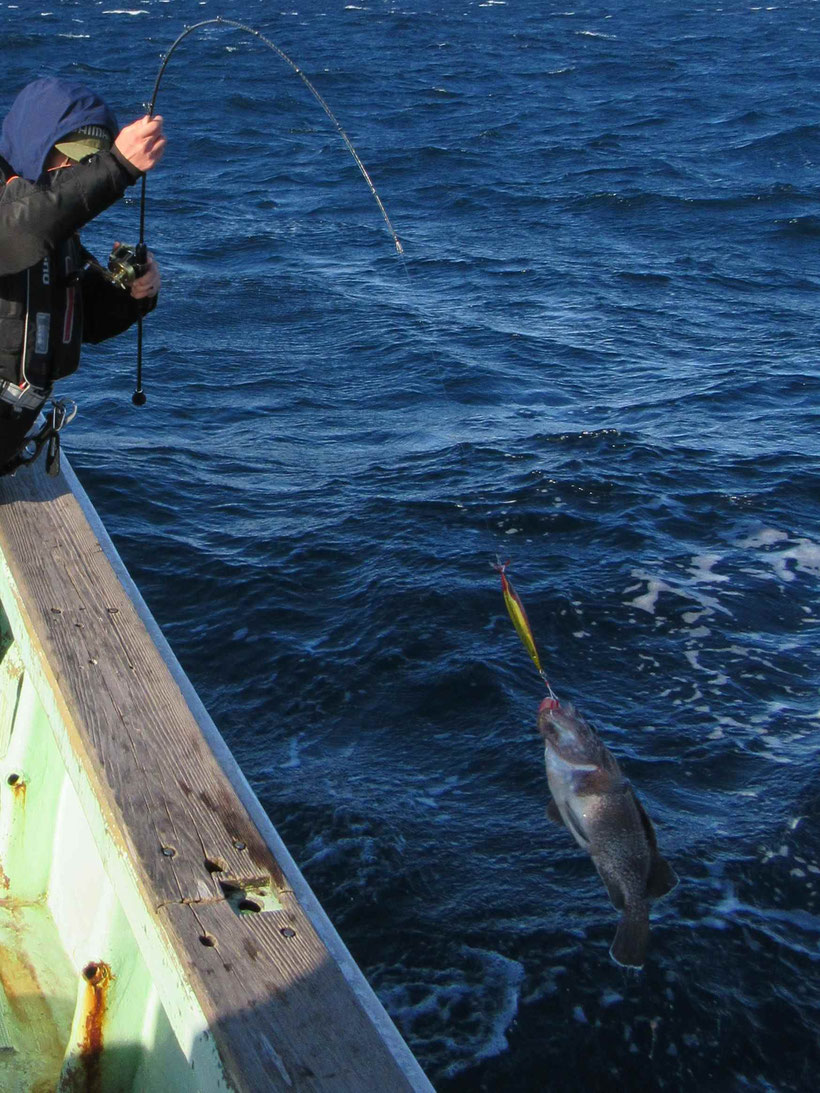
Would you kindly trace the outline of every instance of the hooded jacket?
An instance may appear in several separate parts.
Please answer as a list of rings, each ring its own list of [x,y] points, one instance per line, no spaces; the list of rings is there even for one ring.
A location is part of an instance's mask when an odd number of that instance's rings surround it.
[[[120,129],[114,115],[102,99],[81,84],[50,77],[34,81],[20,92],[4,121],[0,138],[0,378],[45,389],[78,368],[81,342],[99,342],[120,333],[154,306],[157,300],[139,301],[92,269],[84,269],[86,258],[77,233],[84,225],[119,199],[141,174],[113,147],[69,168],[43,172],[52,146],[75,130],[87,125],[103,126],[114,138]]]

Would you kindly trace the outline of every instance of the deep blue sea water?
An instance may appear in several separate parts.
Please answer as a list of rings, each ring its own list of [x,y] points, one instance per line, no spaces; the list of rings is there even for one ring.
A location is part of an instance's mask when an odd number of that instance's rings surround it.
[[[172,57],[160,93],[169,151],[148,185],[148,239],[165,272],[161,306],[146,325],[146,407],[132,408],[134,337],[87,351],[81,372],[64,386],[82,408],[65,441],[70,458],[169,640],[331,917],[439,1091],[814,1090],[820,1061],[820,753],[818,343],[820,339],[820,6],[816,2],[460,0],[289,1],[286,7],[256,0],[25,0],[0,6],[3,109],[26,80],[47,72],[86,78],[130,121],[149,97],[161,56],[185,25],[220,14],[255,25],[294,58],[332,106],[368,168],[407,251],[404,263],[338,134],[294,73],[256,40],[219,27],[192,34]],[[682,884],[654,909],[651,955],[643,974],[625,974],[607,957],[616,917],[590,862],[544,814],[547,792],[534,715],[544,690],[507,620],[491,561],[512,558],[511,575],[527,607],[553,687],[596,723],[645,801]],[[137,238],[137,193],[88,229],[83,240],[104,256],[113,239]]]

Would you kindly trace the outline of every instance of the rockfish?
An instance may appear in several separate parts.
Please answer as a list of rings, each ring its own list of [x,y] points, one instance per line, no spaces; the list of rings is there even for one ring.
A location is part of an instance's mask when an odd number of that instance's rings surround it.
[[[652,901],[665,895],[679,883],[675,872],[660,854],[652,822],[613,757],[592,726],[569,705],[563,706],[550,696],[539,707],[538,728],[544,740],[547,778],[553,799],[547,809],[549,817],[565,824],[580,846],[589,853],[615,908],[623,913],[610,952],[615,962],[626,967],[643,967],[649,936],[649,908]]]

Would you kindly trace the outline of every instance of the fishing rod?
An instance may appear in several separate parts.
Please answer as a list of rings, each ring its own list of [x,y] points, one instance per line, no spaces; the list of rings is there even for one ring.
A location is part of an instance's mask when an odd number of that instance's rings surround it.
[[[232,28],[254,36],[284,61],[299,77],[319,104],[336,129],[347,149],[353,158],[377,205],[391,235],[397,252],[400,256],[404,256],[404,248],[395,230],[384,205],[364,164],[343,127],[323,97],[299,66],[278,46],[259,31],[243,23],[217,16],[186,27],[177,37],[162,60],[156,79],[148,111],[148,117],[154,116],[159,88],[170,58],[183,40],[195,31],[207,26],[216,25]],[[147,263],[147,249],[145,241],[146,195],[147,176],[143,173],[141,186],[139,241],[133,253],[135,266],[142,267]],[[142,385],[143,318],[139,315],[137,323],[137,368],[136,387],[131,400],[136,406],[144,405],[146,398]]]

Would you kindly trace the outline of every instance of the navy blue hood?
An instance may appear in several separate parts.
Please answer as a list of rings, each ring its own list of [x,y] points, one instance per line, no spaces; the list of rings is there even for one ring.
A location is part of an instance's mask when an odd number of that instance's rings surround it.
[[[101,98],[84,85],[59,78],[45,77],[30,83],[19,93],[3,123],[0,139],[0,153],[21,177],[34,181],[40,176],[49,153],[56,142],[78,128],[89,125],[102,126],[111,132],[112,139],[118,135],[119,128],[115,115]]]

